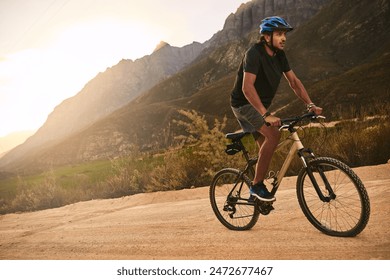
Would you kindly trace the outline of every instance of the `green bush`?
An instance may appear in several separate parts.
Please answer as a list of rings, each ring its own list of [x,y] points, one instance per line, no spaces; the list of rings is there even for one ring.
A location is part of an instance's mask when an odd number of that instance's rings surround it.
[[[233,166],[237,166],[237,159],[227,155],[225,152],[227,141],[223,131],[226,125],[227,118],[223,118],[222,122],[216,119],[211,129],[204,116],[200,116],[196,111],[188,111],[180,110],[179,113],[186,117],[186,121],[181,120],[174,122],[179,126],[184,127],[188,135],[182,135],[175,137],[179,145],[166,152],[164,159],[164,163],[156,168],[151,173],[151,179],[149,189],[150,191],[157,190],[179,189],[197,186],[204,186],[209,184],[214,173],[218,170],[224,167]]]
[[[57,183],[55,177],[50,174],[45,179],[42,183],[37,183],[29,185],[20,178],[19,179],[17,195],[8,205],[9,211],[15,212],[22,211],[29,211],[38,210],[57,207],[62,206],[66,202],[65,196],[65,192]]]
[[[332,132],[324,147],[319,147],[322,152],[327,154],[330,156],[338,158],[353,167],[386,163],[390,158],[390,146],[388,140],[390,137],[390,120],[387,118],[368,122],[350,121],[339,124]]]

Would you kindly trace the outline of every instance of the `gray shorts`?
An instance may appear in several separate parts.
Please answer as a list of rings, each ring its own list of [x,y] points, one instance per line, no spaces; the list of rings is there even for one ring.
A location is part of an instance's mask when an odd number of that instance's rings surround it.
[[[264,125],[264,121],[262,116],[251,104],[247,104],[238,108],[232,107],[233,112],[239,123],[244,132],[252,132],[252,133],[260,130],[260,128]]]

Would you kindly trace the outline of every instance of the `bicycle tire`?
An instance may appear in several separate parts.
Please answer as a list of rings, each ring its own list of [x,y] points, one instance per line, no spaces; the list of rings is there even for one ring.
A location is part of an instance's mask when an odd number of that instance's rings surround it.
[[[319,168],[323,170],[325,175],[331,186],[336,197],[328,202],[323,202],[318,196],[305,168],[302,169],[298,175],[296,188],[298,200],[301,208],[306,217],[315,228],[328,235],[342,237],[352,237],[357,235],[364,230],[368,222],[370,214],[370,204],[367,192],[361,180],[350,167],[338,160],[327,157],[320,157],[309,161],[308,166],[311,170],[324,195],[330,195],[326,189],[325,185],[318,172]]]
[[[244,174],[240,179],[240,171],[232,168],[225,168],[216,173],[209,188],[209,197],[212,208],[218,220],[226,227],[231,230],[243,231],[251,229],[257,222],[260,214],[258,209],[255,205],[248,202],[249,196],[249,187],[251,183],[249,178]],[[239,191],[235,191],[234,195],[229,197],[229,193],[231,193],[232,189],[236,185]]]

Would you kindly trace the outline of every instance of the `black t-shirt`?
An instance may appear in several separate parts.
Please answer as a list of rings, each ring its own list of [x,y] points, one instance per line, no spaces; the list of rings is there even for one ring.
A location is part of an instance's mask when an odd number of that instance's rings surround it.
[[[263,41],[253,45],[246,53],[240,65],[237,75],[233,90],[231,94],[231,105],[234,107],[240,107],[249,103],[242,90],[243,76],[244,72],[248,72],[257,75],[254,85],[263,104],[267,108],[270,106],[279,85],[283,73],[290,71],[290,67],[284,51],[278,51],[275,56],[272,57],[267,54]]]

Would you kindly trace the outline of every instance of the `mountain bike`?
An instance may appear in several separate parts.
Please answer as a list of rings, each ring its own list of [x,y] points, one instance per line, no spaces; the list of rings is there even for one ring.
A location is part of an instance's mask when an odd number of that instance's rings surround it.
[[[272,186],[271,194],[275,195],[295,155],[299,156],[302,167],[297,176],[296,187],[296,193],[299,204],[304,214],[311,224],[320,231],[330,236],[349,237],[355,236],[363,231],[368,222],[370,214],[370,204],[367,192],[362,182],[352,169],[344,163],[336,159],[328,157],[316,157],[312,150],[303,146],[298,134],[298,128],[304,120],[313,121],[321,117],[311,112],[297,117],[282,119],[280,130],[287,131],[287,142],[290,146],[289,151],[280,170],[270,178]],[[273,210],[273,202],[265,202],[251,196],[249,190],[257,161],[257,157],[251,158],[242,140],[249,133],[241,132],[226,134],[230,142],[227,146],[226,153],[232,155],[242,152],[247,164],[242,170],[234,168],[225,168],[216,173],[209,188],[209,197],[212,208],[219,221],[227,228],[233,230],[250,230],[257,222],[260,214],[267,215]],[[285,145],[284,141],[279,144],[277,149]]]

